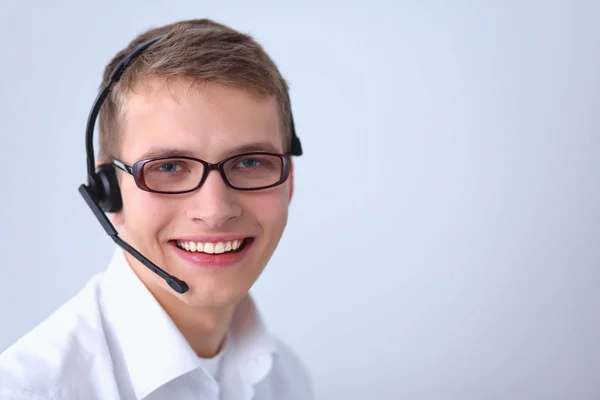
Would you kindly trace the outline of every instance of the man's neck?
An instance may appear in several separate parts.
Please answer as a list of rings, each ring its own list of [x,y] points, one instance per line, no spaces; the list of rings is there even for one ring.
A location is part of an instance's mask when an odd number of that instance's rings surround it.
[[[183,304],[170,294],[164,295],[156,298],[183,335],[197,355],[202,358],[211,358],[218,354],[222,348],[235,311],[235,305],[218,308],[217,307],[211,308],[196,308]]]

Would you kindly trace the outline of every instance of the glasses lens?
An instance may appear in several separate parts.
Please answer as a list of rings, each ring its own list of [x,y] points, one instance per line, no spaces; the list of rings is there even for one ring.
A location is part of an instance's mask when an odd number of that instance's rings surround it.
[[[232,186],[242,189],[252,189],[266,187],[277,183],[282,179],[283,163],[281,158],[277,156],[261,154],[247,154],[229,160],[225,163],[224,168],[227,178]]]
[[[144,165],[142,173],[145,184],[149,189],[162,192],[177,192],[190,190],[197,186],[203,174],[204,167],[202,163],[192,160],[177,158],[169,158],[149,162]]]

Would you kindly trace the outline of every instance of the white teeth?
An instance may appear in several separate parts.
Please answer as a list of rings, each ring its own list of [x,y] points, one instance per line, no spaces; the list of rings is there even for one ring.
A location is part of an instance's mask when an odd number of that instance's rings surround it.
[[[238,250],[241,246],[244,240],[236,240],[232,241],[211,243],[193,242],[189,242],[177,241],[177,246],[190,252],[202,252],[210,254],[221,254],[226,252]]]
[[[206,243],[204,244],[204,248],[203,250],[205,253],[212,254],[214,253],[215,245],[212,243]]]

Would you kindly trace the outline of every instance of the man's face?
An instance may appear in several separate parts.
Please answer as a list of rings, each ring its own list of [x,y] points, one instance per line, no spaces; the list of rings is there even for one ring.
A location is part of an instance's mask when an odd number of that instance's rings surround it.
[[[212,171],[199,189],[188,194],[160,194],[143,191],[137,187],[131,175],[119,172],[119,181],[123,199],[123,209],[112,217],[122,237],[157,265],[188,284],[190,290],[179,298],[192,306],[225,306],[235,303],[245,296],[263,270],[278,244],[287,222],[288,208],[293,188],[293,175],[282,185],[260,191],[238,191],[227,186],[218,171]],[[259,99],[242,90],[213,84],[197,84],[193,86],[184,80],[165,83],[159,82],[146,82],[128,95],[125,101],[123,125],[120,148],[120,160],[130,165],[153,154],[168,155],[190,154],[194,157],[213,163],[256,146],[283,154],[283,141],[277,105],[275,98]],[[148,270],[132,257],[127,257],[137,274],[158,298],[176,294],[165,282]],[[236,241],[245,243],[242,251],[212,254],[189,252],[181,247],[191,248],[191,243],[198,242],[214,252],[236,246]]]

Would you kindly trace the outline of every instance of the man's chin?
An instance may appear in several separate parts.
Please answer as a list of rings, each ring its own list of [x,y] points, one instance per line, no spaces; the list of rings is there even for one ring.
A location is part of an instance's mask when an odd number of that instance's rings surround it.
[[[190,290],[183,295],[178,296],[181,302],[193,308],[225,308],[236,305],[248,295],[249,291],[241,288],[238,290],[231,289],[226,291],[222,290],[213,291],[196,287],[194,285],[190,285]]]
[[[199,266],[183,257],[178,256],[175,252],[182,249],[175,249],[169,244],[163,249],[163,254],[159,257],[146,256],[160,268],[174,277],[185,282],[190,289],[185,293],[181,294],[174,291],[165,280],[135,259],[129,255],[134,266],[134,270],[140,279],[157,298],[163,301],[165,295],[169,297],[173,296],[183,303],[193,307],[225,307],[234,305],[245,298],[262,271],[257,271],[251,266],[257,262],[251,258],[253,246],[248,246],[247,251],[241,261],[226,267],[218,266]]]

